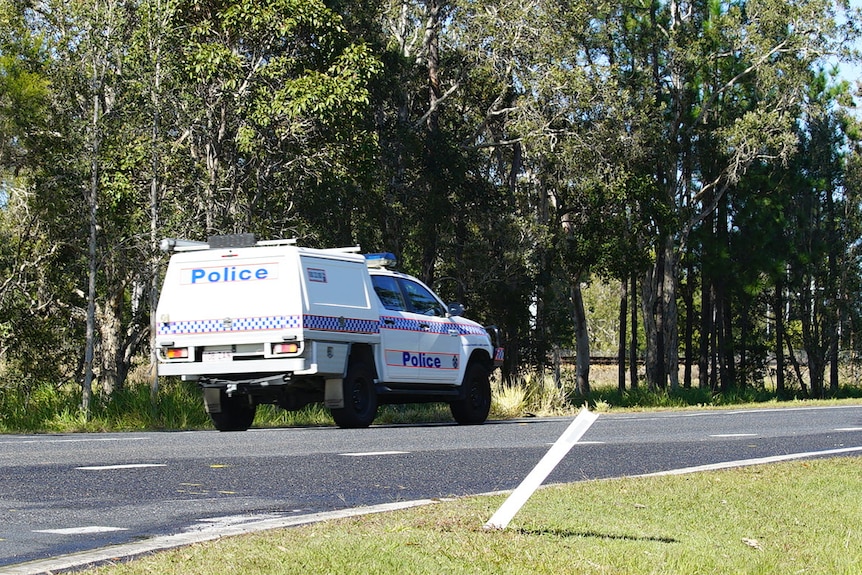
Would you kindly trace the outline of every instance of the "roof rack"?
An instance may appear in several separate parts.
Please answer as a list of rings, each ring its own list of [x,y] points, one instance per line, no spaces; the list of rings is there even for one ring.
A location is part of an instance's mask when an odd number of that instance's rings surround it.
[[[262,246],[295,245],[297,238],[256,241],[255,234],[238,234],[216,235],[210,236],[206,242],[171,238],[162,239],[159,246],[162,252],[181,252],[211,249],[236,248]]]
[[[297,238],[291,238],[289,239],[285,239],[265,240],[259,241],[254,245],[261,246],[268,246],[289,245],[293,245],[297,244]]]
[[[209,243],[204,242],[171,238],[163,238],[159,245],[161,251],[165,252],[180,251],[192,251],[209,249]]]

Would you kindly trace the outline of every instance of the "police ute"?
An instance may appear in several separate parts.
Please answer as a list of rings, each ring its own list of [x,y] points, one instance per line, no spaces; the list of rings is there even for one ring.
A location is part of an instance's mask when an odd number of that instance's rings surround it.
[[[314,402],[323,402],[341,428],[369,427],[382,403],[448,402],[454,419],[460,424],[479,424],[486,420],[491,404],[490,374],[503,363],[498,331],[462,317],[463,305],[445,303],[418,279],[392,269],[396,263],[393,254],[361,254],[358,247],[314,249],[297,246],[295,240],[257,241],[251,233],[212,237],[206,242],[164,239],[161,248],[172,253],[156,311],[156,339],[159,375],[194,381],[202,388],[205,408],[218,431],[248,430],[260,404],[272,404],[293,411]]]

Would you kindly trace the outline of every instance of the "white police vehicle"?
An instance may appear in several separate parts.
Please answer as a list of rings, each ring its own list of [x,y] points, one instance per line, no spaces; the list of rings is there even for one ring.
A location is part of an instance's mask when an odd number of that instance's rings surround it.
[[[426,286],[414,277],[389,269],[395,264],[392,254],[361,255],[358,248],[312,249],[297,246],[295,240],[256,241],[252,234],[211,237],[207,243],[164,239],[161,248],[172,253],[156,312],[158,374],[196,381],[203,389],[205,407],[217,429],[222,431],[245,430],[252,424],[258,404],[274,404],[291,411],[313,402],[324,402],[340,427],[365,427],[373,423],[379,403],[447,402],[457,423],[478,424],[486,420],[491,405],[490,373],[503,362],[498,331],[461,317],[464,308],[459,304],[446,305]]]

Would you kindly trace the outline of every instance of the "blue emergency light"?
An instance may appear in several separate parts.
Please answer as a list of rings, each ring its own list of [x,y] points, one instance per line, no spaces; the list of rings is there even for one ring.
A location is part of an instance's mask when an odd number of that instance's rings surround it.
[[[397,258],[393,253],[385,252],[381,253],[366,254],[365,257],[367,267],[372,268],[393,267],[397,265]]]

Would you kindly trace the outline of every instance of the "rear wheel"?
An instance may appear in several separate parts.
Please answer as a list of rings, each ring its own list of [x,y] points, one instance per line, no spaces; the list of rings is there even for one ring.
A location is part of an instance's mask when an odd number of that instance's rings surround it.
[[[378,404],[374,383],[372,370],[363,362],[357,361],[350,364],[343,382],[344,407],[331,409],[334,421],[340,428],[364,428],[370,426],[376,416]]]
[[[230,431],[245,431],[252,425],[256,412],[256,405],[249,403],[249,397],[241,395],[229,396],[223,391],[221,391],[220,406],[221,404],[221,412],[209,414],[214,425],[217,430],[225,432]]]
[[[450,403],[450,408],[455,421],[462,425],[481,424],[486,420],[490,411],[491,401],[490,370],[481,363],[472,362],[467,367],[462,385],[461,396],[458,400]]]

